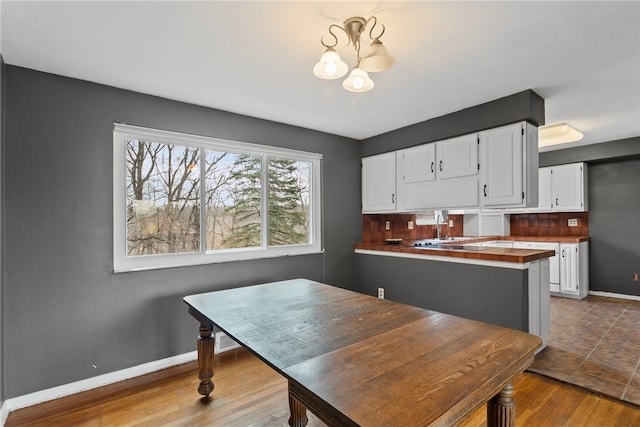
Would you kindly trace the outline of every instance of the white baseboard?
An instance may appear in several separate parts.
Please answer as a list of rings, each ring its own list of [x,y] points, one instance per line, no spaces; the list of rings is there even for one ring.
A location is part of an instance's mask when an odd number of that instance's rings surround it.
[[[622,299],[640,301],[640,296],[629,295],[623,294],[614,293],[598,291],[589,291],[589,295],[599,296],[606,297]]]
[[[9,411],[7,407],[6,401],[3,401],[1,406],[0,407],[0,427],[3,427],[5,424],[9,414]]]
[[[86,379],[39,391],[9,399],[3,402],[0,414],[0,427],[4,426],[7,417],[12,411],[42,403],[55,399],[86,391],[143,375],[196,360],[197,360],[197,350],[179,355],[159,360],[146,363],[133,367]]]

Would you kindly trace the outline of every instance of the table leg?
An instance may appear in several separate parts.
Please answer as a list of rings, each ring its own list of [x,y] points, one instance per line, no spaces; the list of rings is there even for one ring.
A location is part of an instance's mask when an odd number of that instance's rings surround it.
[[[289,399],[290,413],[290,417],[288,421],[289,426],[294,427],[305,427],[308,422],[308,418],[306,412],[306,407],[292,395],[289,389]],[[290,390],[290,384],[289,387]]]
[[[214,390],[214,384],[211,379],[214,375],[213,368],[215,338],[215,334],[212,333],[212,325],[201,323],[199,330],[199,336],[197,342],[199,378],[200,379],[200,383],[198,387],[198,391],[202,396],[207,396]]]
[[[491,427],[515,427],[515,402],[513,398],[513,383],[508,383],[502,390],[487,403],[487,425]]]

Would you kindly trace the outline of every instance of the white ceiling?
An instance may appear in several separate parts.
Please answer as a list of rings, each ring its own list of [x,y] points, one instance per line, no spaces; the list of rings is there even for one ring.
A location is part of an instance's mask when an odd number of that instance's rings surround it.
[[[547,124],[566,122],[585,134],[580,143],[562,144],[558,148],[640,136],[640,1],[465,2],[280,2],[206,1],[30,2],[1,0],[0,50],[6,63],[317,130],[358,139],[369,137],[532,88],[545,99]],[[320,40],[331,23],[341,24],[347,17],[373,15],[387,27],[382,40],[397,62],[390,70],[370,75],[377,85],[370,93],[354,94],[342,89],[341,82],[316,79],[311,70],[323,51]],[[352,68],[355,55],[343,36],[338,52]]]

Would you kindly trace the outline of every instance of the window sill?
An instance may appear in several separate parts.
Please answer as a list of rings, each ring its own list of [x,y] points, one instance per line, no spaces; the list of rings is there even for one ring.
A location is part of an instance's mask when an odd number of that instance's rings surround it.
[[[324,250],[310,247],[290,252],[257,250],[253,251],[243,250],[218,254],[185,254],[136,257],[131,257],[114,263],[114,273],[127,273],[141,271],[157,270],[171,268],[190,267],[211,264],[218,264],[230,262],[237,262],[276,258],[306,255],[324,254]]]

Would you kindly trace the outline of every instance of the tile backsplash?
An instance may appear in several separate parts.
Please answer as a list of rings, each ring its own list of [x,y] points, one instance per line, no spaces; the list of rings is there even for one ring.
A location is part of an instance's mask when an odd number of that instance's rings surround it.
[[[514,214],[510,215],[510,225],[511,235],[516,236],[544,237],[549,236],[588,236],[588,212],[575,212],[573,213],[554,213]],[[416,216],[412,214],[362,214],[362,243],[382,243],[385,239],[396,238],[401,238],[405,240],[415,240],[436,237],[436,225],[416,225]],[[453,227],[448,227],[448,223],[441,225],[441,235],[456,236],[464,236],[463,221],[463,215],[448,215],[448,221],[453,219]],[[568,226],[569,219],[577,219],[577,226]],[[413,229],[408,228],[408,221],[413,221]],[[390,222],[390,230],[385,229],[386,221]]]
[[[514,214],[510,216],[510,225],[511,235],[536,237],[555,236],[569,236],[576,237],[589,235],[588,220],[588,212],[573,212],[569,213],[549,213],[527,214]],[[577,226],[568,226],[569,219],[577,219]]]
[[[416,225],[416,215],[412,214],[362,214],[363,222],[362,243],[382,243],[385,239],[396,238],[401,238],[405,240],[416,240],[436,237],[437,233],[436,229],[436,225]],[[446,223],[453,219],[453,227],[448,227],[448,224],[441,225],[441,235],[456,236],[463,236],[463,215],[449,215]],[[386,220],[390,222],[390,230],[385,230]],[[408,228],[409,221],[413,221],[413,229]]]

